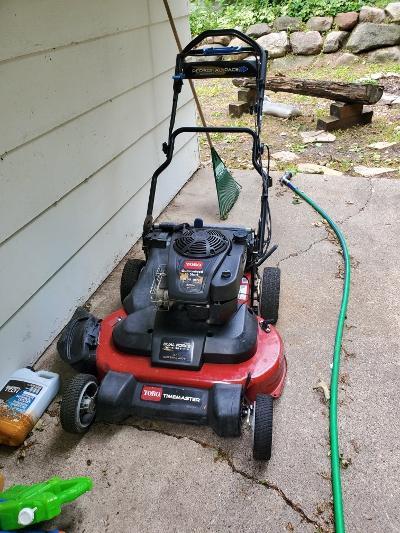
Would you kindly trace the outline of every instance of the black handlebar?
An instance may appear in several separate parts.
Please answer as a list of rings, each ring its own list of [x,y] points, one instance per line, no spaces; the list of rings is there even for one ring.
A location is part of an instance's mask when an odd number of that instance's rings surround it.
[[[181,55],[184,57],[190,54],[191,50],[196,47],[199,43],[208,37],[234,36],[240,38],[244,42],[249,45],[252,50],[256,52],[259,57],[265,54],[265,50],[255,41],[251,38],[238,30],[233,29],[221,30],[218,29],[214,30],[207,30],[203,32],[196,37],[182,50]]]
[[[253,166],[262,178],[261,212],[256,236],[257,240],[257,265],[266,258],[270,239],[270,218],[268,202],[268,190],[270,183],[270,178],[267,172],[263,169],[262,162],[263,147],[260,141],[262,113],[265,85],[267,53],[258,43],[240,31],[233,29],[227,30],[206,30],[192,40],[177,56],[173,87],[173,101],[167,142],[162,146],[167,159],[157,168],[152,177],[146,218],[143,227],[143,237],[150,230],[153,222],[153,208],[158,177],[168,166],[172,160],[176,136],[182,133],[213,133],[217,132],[230,133],[243,133],[251,135],[253,139],[252,156]],[[213,77],[237,77],[255,77],[257,95],[254,107],[256,117],[254,130],[249,128],[239,127],[182,127],[174,130],[178,99],[185,79],[189,79]],[[186,57],[193,55],[199,57],[208,55],[202,48],[195,50],[198,44],[208,37],[219,37],[221,36],[233,36],[242,40],[248,47],[240,47],[240,51],[234,47],[224,47],[220,50],[232,48],[226,53],[231,54],[241,53],[241,51],[252,51],[255,57],[253,60],[200,62],[185,62]],[[269,231],[265,240],[265,231],[266,224]]]

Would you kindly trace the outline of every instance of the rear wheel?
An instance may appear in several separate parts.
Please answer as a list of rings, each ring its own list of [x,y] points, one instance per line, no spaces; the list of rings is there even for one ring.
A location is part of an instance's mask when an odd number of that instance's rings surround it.
[[[273,422],[273,399],[271,396],[263,394],[257,394],[256,401],[254,406],[253,435],[253,456],[255,460],[261,460],[268,461],[271,457]]]
[[[124,266],[121,278],[120,286],[120,290],[121,302],[123,303],[124,300],[132,290],[138,279],[141,271],[145,265],[145,261],[141,259],[128,259]]]
[[[61,425],[64,430],[70,433],[81,434],[87,431],[94,421],[96,413],[96,407],[98,388],[98,383],[96,378],[90,374],[78,374],[70,380],[65,389],[61,403],[60,416]]]
[[[278,319],[279,306],[280,288],[280,269],[275,267],[266,267],[263,272],[262,281],[260,301],[260,316],[270,324],[275,324]]]

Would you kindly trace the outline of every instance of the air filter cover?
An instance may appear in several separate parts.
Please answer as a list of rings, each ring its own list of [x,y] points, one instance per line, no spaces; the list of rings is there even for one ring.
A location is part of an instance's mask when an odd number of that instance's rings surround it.
[[[229,239],[221,232],[215,229],[188,229],[183,232],[182,236],[177,238],[174,242],[174,248],[177,253],[183,256],[194,258],[207,258],[215,256],[225,251],[229,245]]]

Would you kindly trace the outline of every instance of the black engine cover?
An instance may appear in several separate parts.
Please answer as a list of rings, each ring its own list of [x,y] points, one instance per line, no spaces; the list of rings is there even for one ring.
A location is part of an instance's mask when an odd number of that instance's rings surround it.
[[[246,259],[247,246],[245,238],[242,243],[235,238],[235,232],[213,228],[189,228],[172,235],[168,258],[168,295],[171,303],[179,303],[203,305],[225,302],[237,299],[241,279],[243,275]]]
[[[244,305],[238,305],[238,294],[245,267],[248,249],[252,234],[242,228],[196,228],[185,225],[169,229],[157,228],[147,235],[144,243],[147,254],[147,261],[132,291],[124,301],[124,308],[128,314],[127,318],[117,323],[113,331],[113,340],[118,349],[131,354],[151,355],[153,365],[178,368],[199,369],[204,362],[237,363],[249,359],[256,350],[258,325],[255,315]]]

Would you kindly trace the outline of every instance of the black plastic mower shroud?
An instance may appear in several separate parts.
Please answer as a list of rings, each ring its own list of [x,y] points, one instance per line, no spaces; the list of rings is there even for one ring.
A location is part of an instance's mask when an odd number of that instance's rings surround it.
[[[148,383],[140,383],[131,374],[109,371],[104,378],[99,389],[97,409],[97,420],[114,423],[122,421],[130,416],[136,416],[140,418],[159,418],[170,421],[200,425],[209,425],[220,437],[236,437],[241,435],[242,385],[218,383],[211,388],[207,389]]]

